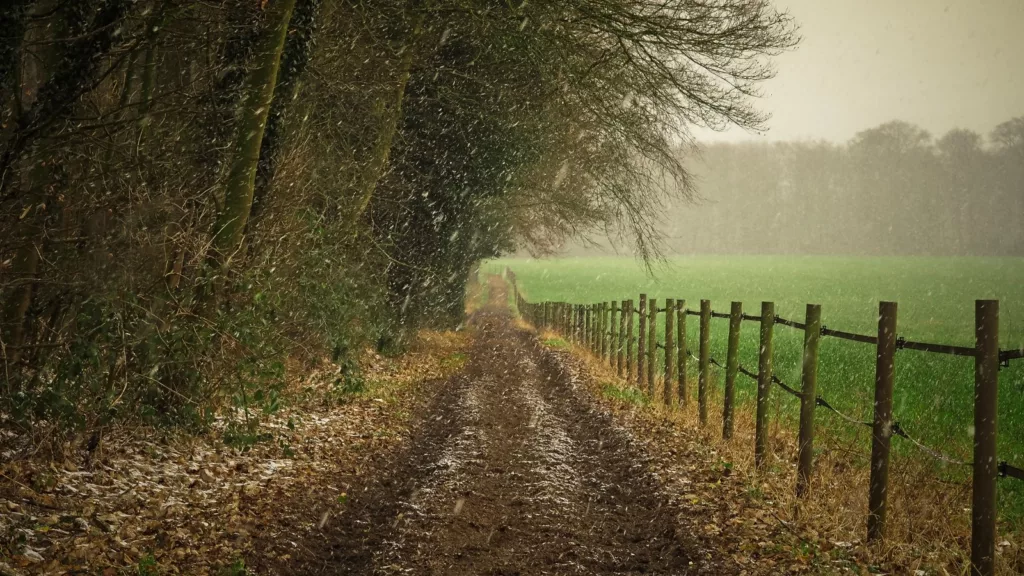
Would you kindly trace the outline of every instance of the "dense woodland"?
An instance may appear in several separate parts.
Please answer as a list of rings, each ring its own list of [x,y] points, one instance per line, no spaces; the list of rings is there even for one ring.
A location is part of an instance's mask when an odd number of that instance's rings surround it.
[[[377,2],[298,0],[11,0],[0,12],[0,296],[2,302],[0,416],[4,430],[40,436],[57,429],[95,429],[124,419],[202,428],[227,407],[274,410],[289,367],[329,359],[337,364],[339,387],[356,377],[353,358],[368,344],[388,353],[400,352],[418,326],[454,327],[461,318],[466,277],[477,260],[520,249],[546,253],[594,228],[628,236],[644,255],[655,251],[661,198],[692,196],[692,181],[676,151],[692,125],[760,127],[765,119],[749,103],[760,82],[773,74],[767,58],[797,43],[793,22],[761,0],[566,0],[530,2],[483,0],[384,0]]]
[[[704,146],[691,162],[701,200],[698,206],[674,202],[662,227],[670,250],[679,253],[746,253],[886,255],[951,255],[1024,256],[1024,117],[1003,122],[985,137],[971,131],[958,129],[936,138],[913,124],[896,121],[863,131],[843,145],[820,142],[794,143],[722,143]]]

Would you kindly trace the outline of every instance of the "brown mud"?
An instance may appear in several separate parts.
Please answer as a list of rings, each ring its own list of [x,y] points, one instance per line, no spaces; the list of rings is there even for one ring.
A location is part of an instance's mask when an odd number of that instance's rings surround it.
[[[698,551],[698,541],[681,532],[677,508],[669,502],[648,470],[646,453],[593,400],[556,354],[540,344],[534,334],[516,326],[504,303],[507,295],[503,283],[491,282],[490,303],[469,319],[475,335],[470,361],[463,372],[440,383],[425,408],[406,448],[395,454],[361,486],[351,489],[345,512],[326,532],[319,562],[307,564],[303,573],[332,574],[492,575],[571,574],[722,574],[723,568]]]

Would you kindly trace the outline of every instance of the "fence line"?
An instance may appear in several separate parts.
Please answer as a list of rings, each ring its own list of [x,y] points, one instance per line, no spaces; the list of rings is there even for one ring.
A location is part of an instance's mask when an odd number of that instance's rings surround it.
[[[657,300],[640,293],[638,307],[633,307],[633,300],[623,300],[619,309],[614,301],[587,305],[548,302],[530,303],[521,295],[514,271],[506,270],[520,315],[538,328],[557,331],[616,368],[619,374],[653,399],[657,351],[661,349],[664,359],[664,404],[671,405],[673,376],[677,381],[677,403],[684,406],[688,401],[686,358],[698,361],[698,415],[701,425],[707,425],[710,365],[726,370],[725,399],[723,406],[723,438],[731,438],[734,412],[733,387],[737,373],[756,381],[755,466],[763,467],[767,454],[768,403],[772,385],[800,400],[799,457],[796,492],[802,498],[807,492],[813,472],[814,409],[819,405],[852,425],[872,427],[871,477],[869,487],[868,540],[878,540],[885,536],[891,436],[902,438],[926,455],[949,464],[972,467],[972,508],[971,573],[986,576],[993,574],[996,533],[996,478],[1000,477],[1024,480],[1024,470],[996,459],[996,418],[999,368],[1024,357],[1024,347],[1002,350],[998,346],[998,300],[976,300],[976,342],[974,347],[911,341],[897,335],[897,303],[880,302],[877,336],[834,330],[820,323],[821,306],[808,303],[804,323],[775,315],[773,302],[762,302],[760,316],[743,313],[741,303],[733,302],[729,313],[712,310],[710,300],[701,300],[699,311],[687,308],[683,299],[665,299],[665,308],[658,308]],[[903,350],[975,358],[974,457],[972,463],[953,458],[909,435],[891,413],[896,351]],[[875,410],[871,421],[862,421],[841,412],[816,393],[819,337],[831,337],[876,346]],[[774,325],[778,324],[805,332],[800,390],[791,387],[772,373]],[[740,324],[744,321],[760,323],[760,343],[757,372],[747,369],[738,362]],[[728,358],[724,364],[710,355],[711,318],[729,318]],[[697,355],[686,344],[686,316],[700,317]],[[664,315],[665,343],[657,342],[658,315]],[[638,334],[634,337],[633,315],[638,316]]]

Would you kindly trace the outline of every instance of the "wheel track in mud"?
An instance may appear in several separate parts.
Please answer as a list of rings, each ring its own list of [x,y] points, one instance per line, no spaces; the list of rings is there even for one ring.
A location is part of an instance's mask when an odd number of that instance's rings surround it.
[[[492,303],[470,318],[476,338],[469,363],[463,372],[443,382],[426,408],[407,448],[366,486],[352,491],[351,506],[331,534],[333,553],[317,573],[393,575],[682,574],[697,572],[689,559],[695,555],[687,535],[677,533],[676,511],[662,494],[656,480],[647,472],[645,456],[607,414],[597,410],[554,353],[539,344],[532,334],[515,326],[507,309],[498,306],[505,292],[492,286]]]

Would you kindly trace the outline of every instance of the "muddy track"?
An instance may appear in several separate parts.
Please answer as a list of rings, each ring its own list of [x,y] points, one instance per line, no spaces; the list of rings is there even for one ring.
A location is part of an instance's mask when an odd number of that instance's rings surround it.
[[[687,537],[677,533],[676,511],[661,494],[656,480],[646,472],[644,455],[606,414],[597,411],[554,354],[539,344],[533,335],[514,326],[507,310],[493,304],[476,313],[471,320],[476,336],[470,362],[462,373],[440,384],[406,450],[375,476],[373,484],[351,491],[351,505],[331,535],[333,549],[320,574],[506,575],[553,574],[683,574],[694,571]],[[497,285],[491,289],[492,301],[502,301],[503,291]]]

